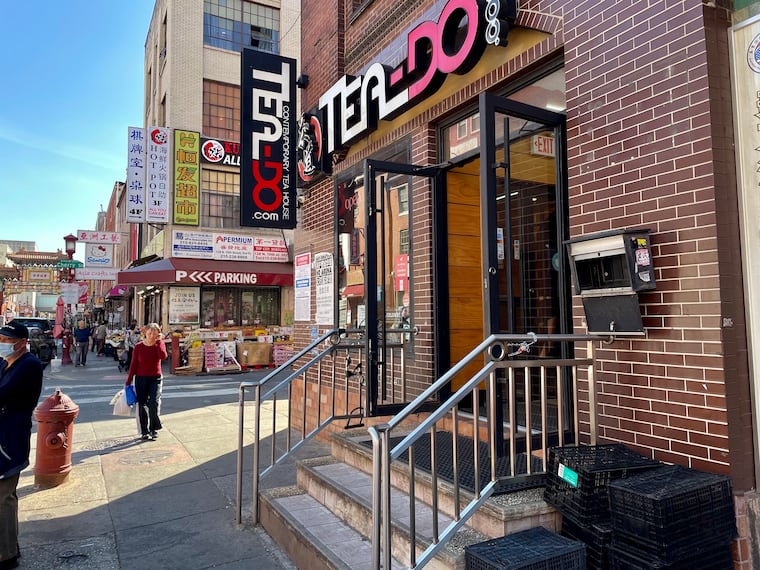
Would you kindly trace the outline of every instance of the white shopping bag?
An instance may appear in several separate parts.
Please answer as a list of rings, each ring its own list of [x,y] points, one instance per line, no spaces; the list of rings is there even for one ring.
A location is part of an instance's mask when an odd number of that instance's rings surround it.
[[[126,395],[124,389],[122,389],[112,398],[111,403],[113,406],[113,415],[120,416],[132,416],[132,408],[127,404]]]

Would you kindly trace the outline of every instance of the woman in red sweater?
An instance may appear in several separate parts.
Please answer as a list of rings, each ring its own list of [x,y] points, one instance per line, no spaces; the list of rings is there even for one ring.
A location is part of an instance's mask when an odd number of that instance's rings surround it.
[[[134,379],[140,427],[143,440],[155,440],[158,436],[157,431],[162,427],[158,413],[160,394],[160,383],[162,378],[161,361],[167,358],[167,352],[166,347],[161,337],[161,331],[158,323],[151,323],[145,326],[145,340],[137,344],[134,348],[125,385],[131,385]]]

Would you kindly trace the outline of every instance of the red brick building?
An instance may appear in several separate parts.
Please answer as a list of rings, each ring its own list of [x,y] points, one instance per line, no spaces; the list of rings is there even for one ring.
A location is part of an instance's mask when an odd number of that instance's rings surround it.
[[[330,252],[334,260],[334,306],[311,308],[307,320],[296,320],[296,336],[306,345],[314,328],[365,327],[370,337],[402,325],[402,311],[410,313],[405,365],[411,384],[423,389],[490,333],[583,333],[589,328],[580,297],[574,293],[565,241],[603,232],[640,228],[649,229],[656,287],[638,295],[642,329],[596,346],[599,439],[623,442],[651,458],[731,476],[740,535],[734,558],[743,569],[760,556],[749,513],[756,512],[759,451],[754,404],[758,381],[751,372],[751,350],[742,255],[741,183],[737,181],[731,66],[732,2],[540,0],[482,3],[482,15],[473,0],[302,1],[302,71],[309,83],[301,92],[302,107],[319,117],[330,176],[314,177],[303,194],[295,254]],[[588,384],[581,383],[579,409],[588,429]]]

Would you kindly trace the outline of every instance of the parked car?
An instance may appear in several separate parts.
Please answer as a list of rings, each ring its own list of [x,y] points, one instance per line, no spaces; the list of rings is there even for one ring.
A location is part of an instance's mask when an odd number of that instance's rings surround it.
[[[50,319],[33,317],[15,317],[13,321],[19,322],[24,325],[29,329],[29,348],[30,352],[39,358],[44,364],[48,364],[56,355],[56,343],[53,334],[53,328],[50,323]]]

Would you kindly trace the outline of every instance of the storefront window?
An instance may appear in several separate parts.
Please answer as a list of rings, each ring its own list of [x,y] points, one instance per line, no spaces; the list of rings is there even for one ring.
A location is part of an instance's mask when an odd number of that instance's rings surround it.
[[[252,290],[244,290],[232,288],[207,288],[202,291],[201,312],[202,326],[206,328],[224,326],[275,326],[280,324],[280,292],[278,288],[270,288],[263,287]]]
[[[254,291],[246,291],[242,293],[242,324],[247,325],[259,325],[263,326],[276,325],[280,324],[280,300],[279,289],[274,288],[268,289],[264,288],[260,288]]]

